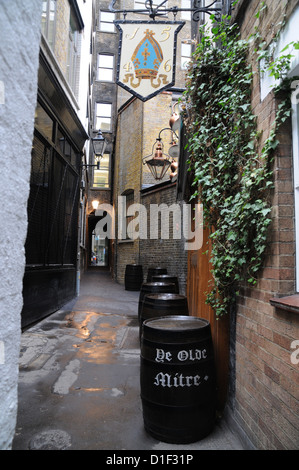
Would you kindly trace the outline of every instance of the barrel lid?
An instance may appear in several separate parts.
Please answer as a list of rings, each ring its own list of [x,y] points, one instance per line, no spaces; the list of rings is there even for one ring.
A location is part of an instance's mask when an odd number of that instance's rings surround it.
[[[176,284],[169,282],[165,283],[156,281],[152,282],[147,282],[142,284],[142,287],[151,287],[162,286],[160,287],[169,286],[173,286]]]
[[[152,277],[154,278],[158,278],[171,279],[169,278],[173,279],[177,279],[177,276],[175,276],[168,274],[157,274]]]
[[[166,272],[167,268],[159,267],[150,267],[147,269],[152,270],[165,270]]]
[[[173,301],[180,300],[186,300],[186,296],[174,293],[152,293],[146,295],[146,299],[154,300],[161,301],[159,300],[166,301],[170,301],[175,300]]]
[[[172,316],[167,316],[150,319],[144,321],[142,326],[161,330],[181,331],[179,330],[193,330],[205,327],[209,324],[208,320],[197,317],[191,316],[187,316],[176,315]]]

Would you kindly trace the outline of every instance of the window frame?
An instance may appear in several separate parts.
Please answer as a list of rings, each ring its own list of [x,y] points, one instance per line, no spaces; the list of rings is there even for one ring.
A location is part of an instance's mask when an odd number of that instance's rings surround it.
[[[187,70],[188,66],[189,61],[190,62],[192,55],[192,45],[187,43],[182,40],[181,45],[181,58],[180,56],[181,62],[180,64],[181,70]],[[190,49],[190,55],[187,55],[183,54],[183,48],[184,46],[188,46]],[[186,62],[183,62],[183,59],[188,59],[184,61]],[[184,63],[187,63],[186,67],[185,65],[184,67]]]
[[[95,103],[95,110],[94,129],[96,131],[100,130],[103,132],[111,132],[112,130],[112,103],[110,102],[104,102],[100,101]],[[98,114],[98,106],[100,106],[101,105],[109,105],[110,107],[110,115],[100,114]],[[109,129],[105,129],[104,127],[98,126],[98,119],[101,119],[99,118],[108,119],[109,119]]]
[[[192,20],[192,12],[190,11],[181,11],[181,20],[190,21]],[[181,7],[182,9],[187,8],[192,8],[192,0],[181,0]],[[188,3],[188,5],[185,4]]]
[[[42,10],[41,29],[41,31],[48,44],[52,51],[53,49],[54,51],[55,43],[56,30],[57,18],[57,1],[55,0],[43,0],[43,7],[45,3],[46,5],[46,11]],[[50,14],[52,10],[50,9],[51,3],[52,1],[55,6],[54,13],[53,27],[52,31],[53,37],[52,42],[49,38],[51,21],[50,18]],[[43,16],[45,13],[45,22],[43,22]],[[44,27],[42,26],[45,25]]]
[[[104,53],[100,52],[102,53],[98,53],[97,62],[97,81],[100,81],[109,83],[114,82],[114,70],[115,58],[114,54]],[[112,67],[101,67],[100,64],[100,60],[101,56],[104,57],[111,57],[112,59]],[[102,70],[107,70],[111,71],[112,75],[111,79],[104,79],[100,77],[100,71]]]
[[[69,25],[68,42],[67,61],[67,65],[66,78],[73,92],[77,96],[78,92],[77,88],[79,80],[79,70],[78,63],[80,66],[81,50],[81,35],[80,31],[75,14],[74,14],[72,10],[70,12]]]
[[[116,30],[114,22],[116,18],[115,13],[107,10],[100,10],[99,13],[99,31],[103,33],[108,33],[115,34],[116,32]],[[113,16],[113,20],[111,21],[106,21],[101,19],[101,17],[103,13],[106,14]],[[106,25],[113,25],[113,30],[109,30],[102,27]]]
[[[102,159],[100,162],[100,168],[98,169],[94,168],[93,171],[92,185],[92,189],[101,190],[107,190],[111,189],[111,153],[109,152],[104,152],[104,156],[108,156],[108,165],[107,167],[103,167],[102,163]],[[95,183],[95,179],[96,175],[101,172],[101,173],[107,173],[108,175],[108,180],[107,185],[103,186],[100,186]],[[95,160],[96,156],[94,154],[94,164],[96,164]]]

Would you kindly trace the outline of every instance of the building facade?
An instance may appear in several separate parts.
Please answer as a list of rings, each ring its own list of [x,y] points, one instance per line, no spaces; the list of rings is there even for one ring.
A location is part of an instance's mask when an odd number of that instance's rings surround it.
[[[0,51],[1,63],[0,86],[0,145],[1,151],[0,156],[1,164],[0,189],[2,200],[5,201],[1,206],[0,264],[1,268],[0,323],[0,371],[1,375],[0,386],[1,401],[0,406],[0,449],[10,450],[16,426],[18,386],[18,374],[21,328],[20,321],[23,302],[22,293],[22,284],[25,266],[24,246],[27,230],[27,202],[29,191],[31,153],[37,90],[37,73],[39,57],[40,35],[41,2],[33,0],[26,2],[2,2],[0,20]]]
[[[293,116],[280,128],[278,137],[279,143],[274,164],[274,190],[272,202],[272,224],[269,239],[269,247],[264,265],[255,288],[244,287],[237,303],[237,312],[235,322],[236,333],[233,414],[257,449],[298,449],[298,382],[299,376],[298,361],[293,358],[295,351],[298,347],[299,329],[297,295],[298,263],[296,259],[298,237],[296,227],[298,217],[296,200],[298,171],[296,162],[298,157],[298,103],[293,103]],[[286,22],[280,34],[279,52],[291,41],[298,41],[297,22],[299,7],[298,1],[291,1],[278,6],[277,1],[265,1],[264,15],[257,19],[257,25],[269,48],[282,20]],[[258,128],[269,134],[273,116],[270,111],[277,108],[279,101],[270,87],[265,86],[264,77],[256,74],[252,95],[252,104],[255,115],[258,116]],[[252,21],[260,7],[259,1],[241,2],[234,13],[233,19],[239,23],[243,38],[254,31]],[[290,77],[299,74],[298,65],[298,51],[292,51],[294,55],[291,62]]]
[[[28,228],[25,246],[26,266],[23,284],[23,295],[22,326],[25,327],[58,309],[62,305],[76,295],[78,271],[78,236],[81,182],[81,167],[83,150],[88,136],[86,125],[87,83],[84,84],[81,56],[89,55],[89,35],[85,41],[83,35],[84,26],[83,15],[90,22],[91,12],[86,3],[66,0],[44,0],[41,22],[41,40],[38,76],[38,88],[34,135],[32,149],[30,192],[28,203]],[[89,72],[85,69],[86,78]]]
[[[90,145],[86,163],[91,166],[86,167],[85,177],[87,182],[86,235],[85,268],[111,268],[113,258],[111,253],[112,247],[111,240],[100,235],[97,225],[102,220],[104,213],[96,214],[96,210],[93,206],[93,200],[102,205],[110,205],[112,201],[113,169],[115,137],[117,110],[117,86],[115,82],[117,57],[118,37],[114,23],[115,15],[109,11],[109,1],[95,1],[93,7],[93,30],[91,42],[92,61],[90,71],[89,125],[89,134],[91,139],[97,136],[100,130],[105,140],[104,152],[100,159],[99,167],[91,165],[96,165],[98,157]]]
[[[228,416],[230,424],[236,427],[248,447],[255,449],[298,449],[298,340],[299,336],[298,313],[298,287],[297,234],[298,212],[297,204],[298,154],[298,99],[292,94],[292,115],[280,126],[277,136],[278,146],[275,151],[273,167],[273,191],[271,195],[271,221],[264,264],[258,274],[256,285],[242,284],[236,299],[236,304],[227,315],[216,319],[215,312],[206,302],[206,293],[210,290],[209,283],[213,281],[212,266],[207,251],[211,253],[211,243],[208,231],[204,231],[204,249],[189,252],[188,263],[187,293],[190,314],[209,319],[211,323],[218,376],[218,408]],[[263,45],[263,51],[271,51],[274,58],[286,51],[291,54],[290,68],[287,73],[296,90],[298,73],[298,50],[292,46],[298,42],[297,21],[299,10],[298,0],[283,3],[272,0],[261,2],[257,0],[240,0],[233,8],[231,22],[239,24],[241,39],[247,40],[257,34]],[[250,105],[257,120],[257,129],[262,137],[258,149],[260,153],[264,143],[269,136],[283,96],[273,92],[274,78],[263,72],[254,59],[256,42],[252,41],[249,48],[248,60],[252,64],[254,72]],[[182,194],[191,195],[188,186],[192,181],[188,180],[185,173],[179,175],[179,181],[182,186]]]

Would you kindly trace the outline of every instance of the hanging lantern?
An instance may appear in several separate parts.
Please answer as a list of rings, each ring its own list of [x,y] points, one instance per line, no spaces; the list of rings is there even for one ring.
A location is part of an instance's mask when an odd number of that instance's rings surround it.
[[[91,139],[91,140],[93,148],[93,151],[95,155],[103,156],[106,146],[106,142],[105,138],[102,134],[101,130],[99,130],[97,136]]]
[[[155,180],[161,180],[165,176],[166,172],[171,164],[171,163],[168,158],[164,156],[162,147],[161,143],[158,139],[154,145],[155,147],[155,152],[153,158],[150,159],[145,161],[145,162],[150,170]]]

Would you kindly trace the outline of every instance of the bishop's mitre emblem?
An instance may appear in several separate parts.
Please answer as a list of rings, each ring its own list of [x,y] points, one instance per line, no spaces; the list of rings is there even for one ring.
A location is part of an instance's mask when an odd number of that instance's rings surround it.
[[[160,66],[163,60],[163,55],[162,50],[158,42],[154,38],[155,33],[151,29],[146,29],[144,38],[138,44],[131,58],[135,71],[135,78],[133,73],[126,74],[124,81],[125,82],[130,80],[130,85],[134,88],[140,87],[141,80],[146,79],[150,80],[153,88],[158,88],[163,82],[163,84],[167,83],[167,74],[158,74]]]

